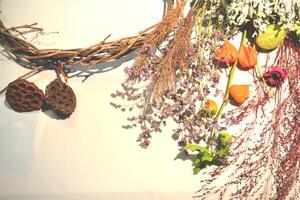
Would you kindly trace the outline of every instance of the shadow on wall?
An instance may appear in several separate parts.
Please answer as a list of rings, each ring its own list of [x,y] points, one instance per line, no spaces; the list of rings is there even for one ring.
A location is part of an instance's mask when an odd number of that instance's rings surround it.
[[[34,159],[34,138],[36,123],[39,116],[34,113],[30,113],[22,114],[14,112],[7,107],[3,102],[0,106],[0,170],[20,175],[26,175],[30,173],[32,163]]]
[[[133,51],[129,53],[118,59],[104,63],[101,63],[94,66],[93,65],[91,69],[86,69],[81,65],[80,64],[71,66],[67,66],[68,71],[66,72],[69,74],[69,78],[76,77],[83,77],[82,83],[83,82],[87,80],[87,79],[93,75],[94,75],[111,71],[119,67],[124,63],[128,61],[133,60],[136,56],[136,51]]]

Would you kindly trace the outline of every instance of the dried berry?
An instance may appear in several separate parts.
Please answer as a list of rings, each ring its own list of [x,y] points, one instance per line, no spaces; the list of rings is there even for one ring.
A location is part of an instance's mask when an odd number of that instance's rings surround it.
[[[76,97],[71,87],[66,84],[59,79],[56,79],[50,83],[46,88],[45,95],[45,103],[47,108],[51,109],[59,116],[63,118],[68,117],[73,113],[76,107]]]
[[[8,86],[6,93],[6,100],[12,109],[13,109],[18,112],[27,112],[41,109],[42,105],[43,105],[44,95],[43,91],[38,88],[34,83],[22,79],[11,82]]]

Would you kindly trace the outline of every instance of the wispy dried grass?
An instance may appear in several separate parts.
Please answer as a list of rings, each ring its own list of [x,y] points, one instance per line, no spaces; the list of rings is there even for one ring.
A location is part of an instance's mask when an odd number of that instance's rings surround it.
[[[191,38],[193,28],[195,20],[195,12],[192,8],[188,14],[186,18],[182,19],[173,40],[167,49],[167,52],[162,62],[157,65],[156,71],[156,75],[155,79],[156,82],[154,88],[154,96],[153,96],[155,100],[159,100],[163,94],[166,90],[171,89],[175,82],[176,78],[176,70],[180,70],[182,72],[188,69],[190,64],[189,62],[189,58],[194,52],[192,47]]]
[[[154,30],[148,34],[144,41],[143,45],[140,49],[134,65],[136,70],[139,71],[144,66],[149,64],[148,58],[159,46],[169,35],[175,28],[177,25],[178,27],[179,22],[182,17],[182,13],[185,3],[183,2],[179,2],[175,7],[172,1],[168,0],[168,10],[167,12],[160,23],[156,26]]]

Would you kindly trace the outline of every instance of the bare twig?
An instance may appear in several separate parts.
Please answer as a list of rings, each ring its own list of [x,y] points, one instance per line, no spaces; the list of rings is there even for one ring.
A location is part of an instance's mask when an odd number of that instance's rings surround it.
[[[19,79],[23,79],[27,77],[31,76],[40,72],[43,70],[44,66],[39,66],[41,67],[37,67],[33,69],[28,72],[27,72],[24,74],[18,77],[17,80]],[[4,88],[0,90],[0,94],[1,94],[6,91],[7,87],[7,86],[5,87]]]

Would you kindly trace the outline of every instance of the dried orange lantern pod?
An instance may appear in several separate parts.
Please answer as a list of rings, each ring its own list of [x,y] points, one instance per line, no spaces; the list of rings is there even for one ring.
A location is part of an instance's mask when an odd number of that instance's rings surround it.
[[[216,51],[215,54],[215,59],[219,61],[220,63],[225,64],[233,64],[238,58],[238,52],[236,48],[230,42],[226,40]]]
[[[246,70],[251,68],[255,68],[255,67],[257,63],[257,54],[256,50],[254,46],[246,45],[248,46],[242,45],[240,48],[239,52],[238,57],[240,68],[244,69]]]
[[[232,85],[229,90],[229,93],[233,100],[239,105],[243,104],[248,98],[249,96],[249,85]]]

